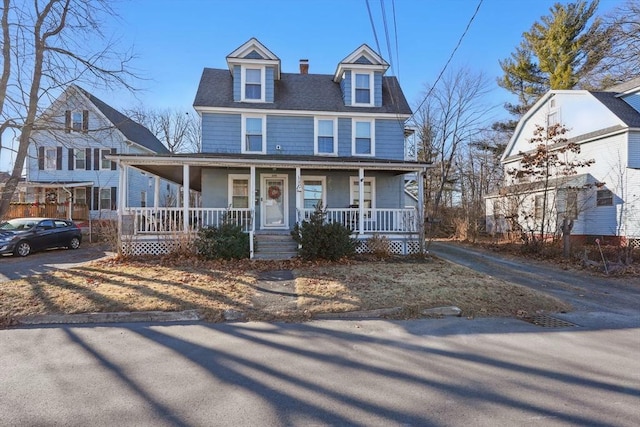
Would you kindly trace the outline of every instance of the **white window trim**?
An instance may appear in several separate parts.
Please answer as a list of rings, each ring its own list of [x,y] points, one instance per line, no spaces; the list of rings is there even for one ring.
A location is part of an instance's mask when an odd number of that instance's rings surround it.
[[[260,154],[266,154],[267,141],[266,134],[266,127],[267,115],[242,114],[241,133],[241,153]],[[262,150],[258,151],[248,151],[246,148],[246,120],[249,118],[257,118],[262,119]]]
[[[371,205],[371,209],[376,209],[376,184],[375,186],[376,181],[375,177],[370,177],[365,176],[364,179],[363,184],[369,182],[370,182],[371,186],[371,198],[372,196]],[[355,204],[356,200],[353,200],[353,196],[355,189],[359,187],[358,184],[359,176],[351,176],[350,179],[349,194],[350,206]]]
[[[50,171],[53,170],[57,170],[57,148],[55,147],[45,147],[44,150],[44,170]],[[53,163],[52,168],[48,160],[51,158]],[[47,154],[51,152],[53,152],[53,157],[50,157]]]
[[[250,174],[228,174],[228,206],[233,208],[233,180],[246,180],[249,185],[250,190]],[[248,207],[251,208],[252,204],[252,195],[248,192]]]
[[[99,188],[98,199],[98,205],[99,210],[103,210],[110,211],[112,210],[111,207],[112,194],[111,193],[112,189],[109,187],[101,187]],[[102,206],[102,200],[103,202],[102,193],[103,191],[107,191],[109,192],[109,196],[108,207],[106,207],[106,208]]]
[[[375,103],[374,96],[375,74],[373,71],[353,69],[351,72],[351,94],[352,106],[369,107],[373,107]],[[356,74],[369,74],[369,90],[370,94],[369,98],[371,100],[367,103],[356,103]]]
[[[84,127],[84,114],[83,110],[72,110],[70,113],[70,130],[76,132],[81,132],[85,130]],[[80,119],[79,123],[79,127],[77,128],[74,127],[74,115],[77,115],[75,114],[79,114]]]
[[[73,162],[74,170],[84,170],[86,169],[87,161],[86,153],[85,149],[74,149],[73,154],[74,157]],[[78,156],[79,152],[80,153],[84,156],[84,166],[80,168],[78,168],[78,163],[77,163],[79,159]]]
[[[266,98],[266,66],[247,66],[241,65],[241,101],[243,102],[264,103]],[[259,69],[261,77],[261,95],[260,99],[250,99],[246,98],[246,69]]]
[[[365,157],[375,157],[375,119],[357,119],[353,118],[352,121],[352,156]],[[371,153],[367,154],[357,153],[356,150],[356,122],[369,122],[371,126],[370,125],[371,139]]]
[[[336,117],[316,116],[314,119],[314,155],[323,156],[338,156],[338,121]],[[319,152],[319,146],[318,142],[319,134],[319,120],[331,120],[333,123],[333,137],[334,141],[333,148],[333,152],[329,153]]]
[[[100,170],[111,170],[111,165],[112,161],[105,159],[105,154],[110,155],[112,150],[108,149],[100,149]],[[108,161],[110,166],[106,167],[104,166],[103,162],[107,162]]]
[[[327,195],[326,176],[310,176],[305,175],[301,176],[302,188],[302,200],[301,200],[304,210],[304,189],[305,181],[321,181],[322,189],[322,204],[323,208],[327,207],[326,197]]]

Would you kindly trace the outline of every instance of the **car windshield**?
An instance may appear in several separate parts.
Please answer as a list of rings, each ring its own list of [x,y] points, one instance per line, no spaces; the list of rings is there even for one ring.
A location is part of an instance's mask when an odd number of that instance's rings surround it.
[[[0,224],[0,230],[24,230],[32,228],[35,225],[35,221],[31,219],[13,219]]]

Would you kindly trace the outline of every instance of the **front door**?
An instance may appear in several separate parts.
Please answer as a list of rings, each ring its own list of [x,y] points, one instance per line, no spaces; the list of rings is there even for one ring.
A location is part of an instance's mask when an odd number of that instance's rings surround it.
[[[287,179],[286,175],[262,175],[261,204],[261,228],[266,229],[288,229],[288,216]]]

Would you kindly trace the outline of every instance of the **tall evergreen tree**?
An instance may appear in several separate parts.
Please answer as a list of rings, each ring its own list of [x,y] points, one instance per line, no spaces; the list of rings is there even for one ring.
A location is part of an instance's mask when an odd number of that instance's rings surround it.
[[[545,93],[551,89],[570,89],[579,87],[582,79],[587,77],[607,55],[610,49],[609,38],[612,29],[599,18],[593,18],[599,2],[598,0],[590,1],[581,0],[565,5],[557,3],[550,9],[550,15],[541,17],[540,21],[534,23],[528,32],[523,33],[523,40],[510,57],[500,62],[504,75],[498,79],[498,84],[518,97],[518,104],[506,104],[505,107],[517,120],[494,124],[494,129],[513,132],[518,119]]]

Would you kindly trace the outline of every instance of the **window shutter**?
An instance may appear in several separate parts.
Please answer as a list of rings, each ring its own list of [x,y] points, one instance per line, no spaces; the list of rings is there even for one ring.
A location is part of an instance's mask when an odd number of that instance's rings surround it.
[[[83,118],[82,129],[84,133],[86,133],[88,132],[88,128],[89,114],[88,110],[83,110]]]
[[[75,158],[74,154],[74,150],[73,148],[69,148],[68,151],[68,170],[74,170],[74,162]]]
[[[56,153],[57,151],[56,164],[56,169],[58,170],[62,170],[62,164],[63,148],[61,147],[57,147]]]
[[[92,209],[92,187],[90,186],[86,186],[85,189],[86,205],[89,211],[90,210]]]
[[[94,151],[94,170],[100,170],[100,150],[99,148],[95,148]]]
[[[116,163],[115,161],[111,161],[111,170],[116,170]],[[115,155],[117,153],[117,149],[115,148],[111,148],[111,154]]]
[[[44,170],[44,155],[45,157],[44,151],[44,147],[38,147],[38,169],[40,170]]]
[[[100,195],[100,191],[99,187],[93,187],[93,210],[99,210]]]
[[[91,170],[91,148],[86,148],[85,151],[86,155],[85,164],[85,169],[87,170]]]
[[[111,187],[111,210],[116,210],[117,208],[117,204],[116,197],[117,187]]]
[[[65,131],[66,133],[70,133],[71,129],[71,112],[70,110],[66,110],[65,113]]]

